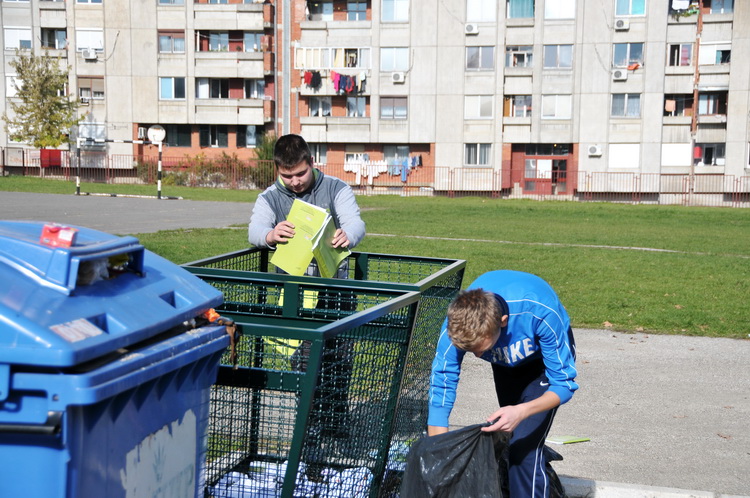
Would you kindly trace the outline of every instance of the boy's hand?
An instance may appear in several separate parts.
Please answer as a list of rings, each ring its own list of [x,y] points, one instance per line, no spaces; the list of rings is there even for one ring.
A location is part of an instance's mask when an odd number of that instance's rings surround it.
[[[270,247],[280,243],[285,243],[295,235],[294,225],[288,221],[285,220],[276,225],[266,236],[266,241]]]
[[[349,247],[350,242],[346,234],[343,230],[339,228],[336,231],[332,240],[332,245],[334,248],[343,247]]]

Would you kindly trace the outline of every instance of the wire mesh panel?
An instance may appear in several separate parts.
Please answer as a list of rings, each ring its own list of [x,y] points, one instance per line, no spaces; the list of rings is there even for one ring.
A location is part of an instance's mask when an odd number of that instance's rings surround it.
[[[238,369],[232,369],[225,357],[214,389],[209,433],[208,496],[285,496],[388,497],[397,492],[409,445],[424,432],[426,426],[429,374],[439,332],[448,305],[460,289],[465,265],[464,261],[364,253],[353,253],[349,260],[350,280],[297,277],[276,273],[266,250],[250,249],[190,263],[184,266],[225,293],[221,313],[243,325],[244,336]],[[383,314],[371,314],[416,292],[420,304],[407,314],[405,305]],[[238,489],[253,488],[256,494],[237,494]]]

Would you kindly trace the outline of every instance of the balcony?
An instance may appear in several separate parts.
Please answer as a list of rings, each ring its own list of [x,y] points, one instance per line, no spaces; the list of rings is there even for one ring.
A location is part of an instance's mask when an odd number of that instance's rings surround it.
[[[196,122],[204,124],[248,124],[261,125],[265,122],[264,109],[264,100],[260,99],[195,99],[195,114]]]
[[[267,9],[264,4],[218,4],[196,3],[194,7],[194,23],[195,29],[247,30],[261,31],[267,27],[271,27],[273,22],[273,6],[269,4]]]
[[[265,73],[266,61],[269,57],[272,59],[273,54],[261,52],[249,52],[237,51],[233,52],[211,51],[206,51],[202,52],[195,52],[195,76],[200,77],[241,78],[263,78]]]

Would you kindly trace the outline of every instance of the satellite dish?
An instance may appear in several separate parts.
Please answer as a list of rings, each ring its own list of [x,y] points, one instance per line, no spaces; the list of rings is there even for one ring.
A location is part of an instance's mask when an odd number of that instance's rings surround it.
[[[159,143],[163,142],[163,141],[166,136],[166,130],[160,125],[153,125],[148,128],[147,135],[150,141],[155,143]]]

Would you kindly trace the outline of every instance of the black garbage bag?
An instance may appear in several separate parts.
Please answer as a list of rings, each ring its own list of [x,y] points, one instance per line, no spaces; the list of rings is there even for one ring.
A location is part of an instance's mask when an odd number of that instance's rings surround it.
[[[507,454],[509,434],[500,432],[482,432],[480,429],[487,424],[477,424],[435,436],[422,438],[413,444],[409,453],[401,487],[400,496],[406,498],[503,498],[503,487],[507,488]]]

